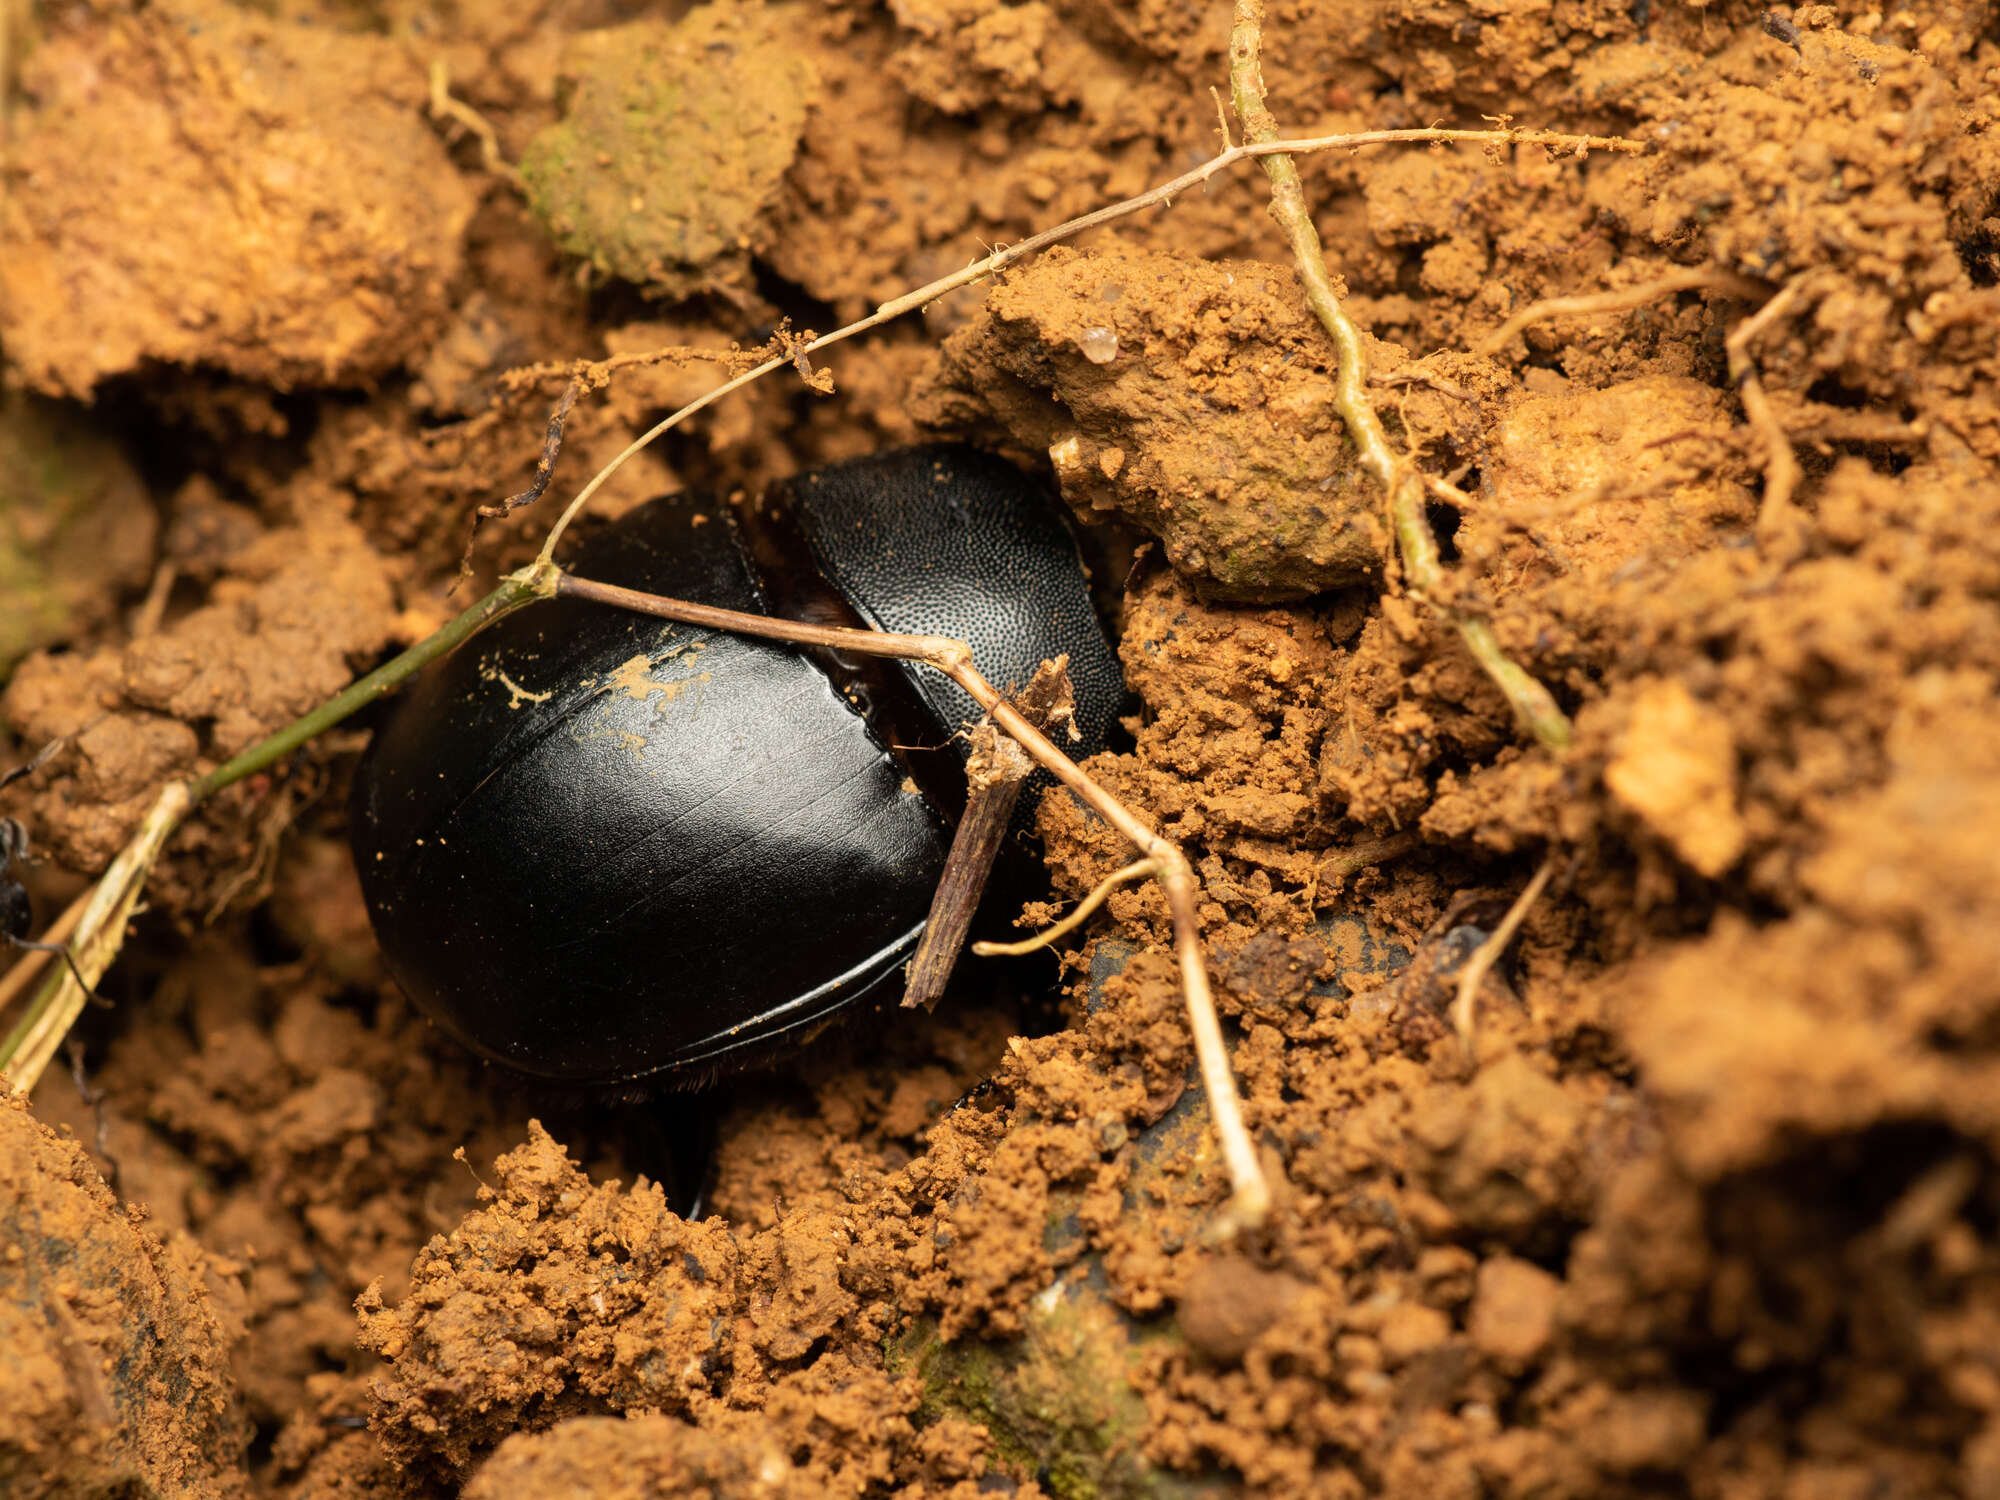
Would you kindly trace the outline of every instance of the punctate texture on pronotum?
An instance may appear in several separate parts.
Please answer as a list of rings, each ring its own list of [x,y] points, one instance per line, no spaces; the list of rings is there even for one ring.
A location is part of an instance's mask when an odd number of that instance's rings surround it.
[[[803,1039],[839,1011],[885,996],[916,943],[949,845],[961,735],[978,711],[956,685],[924,668],[867,664],[569,599],[530,606],[477,635],[415,680],[378,733],[356,776],[351,840],[373,923],[394,978],[429,1015],[474,1051],[526,1074],[561,1082],[689,1081],[754,1060]],[[681,494],[649,502],[598,533],[569,562],[578,576],[730,609],[966,639],[981,673],[998,686],[1024,683],[1042,660],[1068,654],[1082,754],[1099,746],[1124,694],[1116,660],[1097,620],[1075,544],[1038,486],[1004,462],[965,448],[929,446],[804,474],[740,513],[715,500]]]

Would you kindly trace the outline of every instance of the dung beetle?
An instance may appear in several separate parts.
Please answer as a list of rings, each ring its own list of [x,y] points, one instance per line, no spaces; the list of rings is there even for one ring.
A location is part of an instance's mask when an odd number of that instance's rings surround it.
[[[919,939],[963,792],[960,745],[979,710],[954,682],[910,664],[850,659],[662,621],[581,600],[558,599],[506,616],[421,674],[379,730],[355,775],[351,841],[370,915],[391,973],[417,1004],[471,1050],[520,1072],[562,1084],[695,1083],[800,1043],[835,1015],[885,995]],[[743,510],[686,495],[653,500],[620,518],[578,549],[569,566],[578,576],[736,610],[964,639],[994,684],[1024,683],[1042,660],[1068,653],[1080,755],[1099,748],[1125,691],[1073,541],[1040,488],[1004,461],[964,448],[933,445],[810,472]]]

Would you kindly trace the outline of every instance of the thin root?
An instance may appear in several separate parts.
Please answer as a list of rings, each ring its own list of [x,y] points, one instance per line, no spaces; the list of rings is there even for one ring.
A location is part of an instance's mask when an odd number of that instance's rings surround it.
[[[1313,886],[1316,894],[1319,885],[1325,883],[1336,884],[1355,874],[1402,857],[1418,847],[1419,837],[1414,831],[1406,831],[1352,845],[1342,849],[1328,851],[1314,871]]]
[[[1552,852],[1545,860],[1499,924],[1467,961],[1460,973],[1458,986],[1451,1013],[1453,1025],[1468,1059],[1475,1057],[1477,992],[1486,975],[1511,942],[1553,874],[1557,856]]]
[[[1490,357],[1501,353],[1520,332],[1538,323],[1559,318],[1628,311],[1686,290],[1710,289],[1748,300],[1766,296],[1769,287],[1719,268],[1701,267],[1680,270],[1646,283],[1600,293],[1538,300],[1517,312],[1476,345],[1473,352]]]
[[[525,185],[519,171],[504,159],[493,126],[472,107],[451,95],[448,64],[440,57],[430,64],[428,113],[435,119],[448,119],[462,126],[479,141],[482,161],[488,171],[508,184],[516,191],[525,194]]]
[[[1022,956],[1052,945],[1074,931],[1094,913],[1117,887],[1137,879],[1159,875],[1160,864],[1149,856],[1122,867],[1105,878],[1087,895],[1071,913],[1033,937],[1014,942],[979,941],[971,944],[971,952],[980,957]]]
[[[1792,497],[1802,476],[1790,436],[1777,419],[1749,353],[1749,346],[1792,308],[1812,273],[1805,273],[1788,282],[1754,314],[1743,321],[1725,340],[1729,373],[1737,388],[1747,421],[1766,451],[1766,476],[1758,530],[1766,536],[1775,538],[1793,518]]]

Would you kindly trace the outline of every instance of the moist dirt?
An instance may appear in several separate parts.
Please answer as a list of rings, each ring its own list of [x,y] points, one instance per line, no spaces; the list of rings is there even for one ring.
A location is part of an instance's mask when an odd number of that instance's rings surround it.
[[[1641,141],[1639,155],[1472,146],[1380,148],[1300,159],[1329,265],[1368,341],[1372,401],[1427,475],[1448,577],[1427,599],[1398,586],[1379,493],[1355,465],[1332,399],[1333,351],[1309,312],[1253,163],[731,397],[628,466],[601,497],[604,516],[666,488],[745,493],[814,465],[938,435],[978,441],[1050,476],[1075,514],[1134,697],[1125,738],[1091,772],[1187,850],[1246,1115],[1278,1199],[1264,1229],[1220,1242],[1225,1177],[1197,1086],[1160,891],[1129,885],[1057,955],[981,963],[932,1018],[898,1019],[705,1097],[713,1181],[697,1222],[662,1185],[687,1121],[646,1101],[537,1094],[476,1064],[426,1024],[383,973],[345,847],[344,799],[365,719],[221,794],[174,838],[67,1067],[0,1117],[0,1488],[19,1496],[1383,1496],[1988,1497],[2000,1495],[2000,33],[1989,4],[1323,2],[1274,6],[1263,41],[1272,110],[1296,134],[1512,120]],[[431,630],[534,548],[558,504],[607,456],[783,332],[829,329],[1005,243],[1180,173],[1217,149],[1228,6],[1069,0],[680,5],[0,0],[1,765],[53,752],[0,796],[34,841],[29,886],[44,925],[107,863],[165,780],[212,768]],[[1534,749],[1446,623],[1476,611],[1574,719],[1567,750]],[[1049,920],[1131,854],[1065,795],[1041,804]],[[475,531],[475,509],[526,488],[573,360],[634,356],[578,399],[549,497]],[[1545,860],[1550,883],[1480,990],[1469,1057],[1450,1019],[1459,971]],[[1536,300],[1629,293],[1516,331],[1501,326]]]

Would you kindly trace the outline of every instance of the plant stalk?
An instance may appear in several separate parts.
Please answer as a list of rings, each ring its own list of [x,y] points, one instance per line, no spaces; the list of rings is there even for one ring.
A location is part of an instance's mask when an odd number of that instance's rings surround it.
[[[332,698],[204,776],[166,787],[138,830],[86,896],[70,952],[78,972],[94,987],[117,955],[152,868],[166,842],[188,812],[224,788],[268,768],[311,739],[387,693],[489,623],[553,591],[553,578],[533,568],[511,576],[439,630]],[[32,1090],[90,997],[66,965],[47,979],[17,1023],[0,1042],[0,1081],[23,1093]]]
[[[1265,0],[1236,0],[1230,42],[1230,77],[1233,103],[1248,145],[1256,147],[1271,186],[1270,211],[1290,241],[1307,300],[1336,347],[1335,403],[1356,446],[1359,461],[1384,489],[1407,585],[1414,594],[1433,596],[1444,579],[1437,546],[1424,509],[1424,485],[1415,467],[1394,450],[1367,394],[1366,352],[1360,331],[1346,313],[1331,280],[1297,167],[1279,140],[1277,122],[1266,105],[1259,59]],[[1485,617],[1452,607],[1446,613],[1465,645],[1506,698],[1521,725],[1546,747],[1560,751],[1570,740],[1569,722],[1545,687],[1506,656]]]

